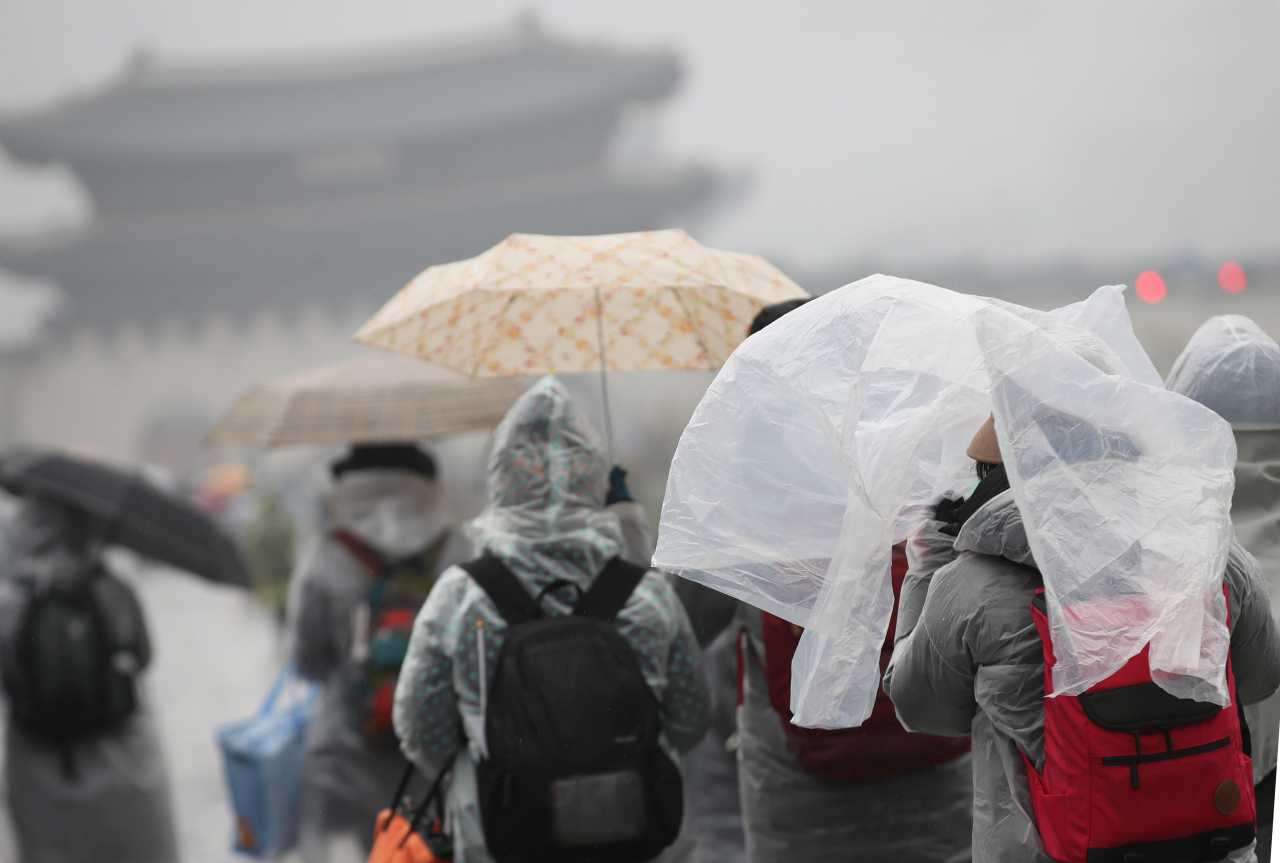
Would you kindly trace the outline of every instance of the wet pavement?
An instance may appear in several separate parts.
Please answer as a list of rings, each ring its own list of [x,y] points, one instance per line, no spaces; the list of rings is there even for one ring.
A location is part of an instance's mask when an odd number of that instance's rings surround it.
[[[696,829],[699,846],[699,863],[747,863],[735,756],[725,751],[725,744],[713,733],[709,733],[698,747],[686,754],[683,760],[686,790],[696,821]]]
[[[157,720],[168,765],[179,845],[184,863],[229,863],[248,859],[231,852],[232,821],[215,734],[216,727],[253,715],[273,680],[283,659],[283,645],[275,619],[243,590],[212,585],[173,570],[148,567],[139,570],[135,581],[147,615],[156,654],[147,683],[148,702]]]
[[[231,852],[232,820],[214,731],[220,726],[254,714],[283,662],[284,644],[274,617],[242,590],[212,585],[169,569],[137,566],[127,561],[114,567],[135,586],[145,609],[154,645],[154,660],[145,682],[145,699],[157,720],[170,777],[175,820],[183,863],[241,863],[249,859]],[[698,833],[702,844],[701,863],[741,863],[745,860],[737,802],[735,765],[719,741],[712,734],[685,760],[690,780],[698,786],[688,791],[699,814]],[[7,822],[0,817],[0,863],[17,863]],[[353,844],[331,848],[329,863],[358,863],[363,858]],[[299,863],[295,853],[285,858],[288,863]]]

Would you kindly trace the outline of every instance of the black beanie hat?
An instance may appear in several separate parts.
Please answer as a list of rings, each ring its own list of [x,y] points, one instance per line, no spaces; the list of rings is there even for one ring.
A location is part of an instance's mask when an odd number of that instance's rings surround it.
[[[335,479],[346,472],[355,470],[392,469],[415,472],[429,479],[434,479],[437,474],[435,461],[430,455],[411,443],[387,443],[385,444],[361,444],[353,445],[347,456],[331,464],[331,473]]]
[[[793,311],[809,301],[809,297],[785,301],[764,307],[755,317],[751,323],[748,335],[753,335],[791,311]]]

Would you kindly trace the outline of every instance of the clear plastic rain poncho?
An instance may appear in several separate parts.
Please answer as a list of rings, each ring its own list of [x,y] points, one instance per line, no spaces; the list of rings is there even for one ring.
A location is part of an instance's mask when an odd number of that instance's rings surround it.
[[[346,471],[336,478],[330,501],[331,516],[335,526],[347,529],[385,555],[392,557],[404,557],[421,551],[433,542],[447,526],[442,505],[443,489],[440,483],[409,470],[379,468]]]
[[[1217,413],[1239,430],[1280,430],[1280,346],[1247,316],[1228,315],[1210,318],[1197,330],[1175,363],[1167,382],[1168,388],[1204,405]]]
[[[1280,470],[1280,346],[1248,317],[1231,315],[1210,318],[1198,329],[1175,362],[1167,382],[1168,387],[1211,408],[1233,425],[1238,451],[1235,469],[1236,484],[1232,504],[1232,520],[1236,538],[1258,561],[1268,585],[1273,613],[1280,618]],[[1280,741],[1280,692],[1258,703],[1243,708],[1251,732],[1255,783],[1275,769]]]
[[[626,548],[621,526],[616,516],[602,508],[608,486],[608,469],[593,430],[555,377],[543,377],[516,403],[495,432],[488,470],[489,506],[466,527],[476,547],[495,555],[536,592],[559,578],[587,587],[608,561]],[[564,614],[572,610],[561,595],[553,593],[545,600]]]
[[[145,702],[119,729],[75,744],[76,777],[69,780],[62,752],[33,739],[12,722],[6,731],[4,755],[9,810],[24,863],[57,863],[86,860],[104,863],[176,863],[179,857],[172,815],[168,775],[156,723]],[[101,525],[72,509],[50,501],[29,497],[7,526],[16,551],[11,570],[0,573],[0,653],[5,664],[15,664],[18,635],[30,595],[18,577],[62,586],[83,576],[85,565],[98,556]],[[132,591],[113,575],[109,619],[119,635],[139,646],[142,667],[148,665],[152,651],[141,607]]]
[[[594,431],[560,382],[545,376],[521,396],[495,431],[489,462],[487,508],[467,526],[477,551],[497,556],[533,596],[560,578],[587,590],[608,560],[626,548],[618,516],[602,508],[608,487],[608,466]],[[405,755],[430,777],[453,763],[447,801],[458,863],[491,863],[481,826],[475,767],[484,755],[485,693],[491,685],[507,624],[479,585],[460,567],[444,572],[417,618],[395,697],[394,722]],[[672,756],[693,747],[704,736],[709,720],[707,696],[694,635],[671,584],[655,571],[643,577],[614,624],[633,649],[649,686],[662,706],[664,740]],[[656,859],[665,863],[693,858],[692,834],[688,829]],[[552,591],[542,598],[543,610],[561,616],[572,612],[570,591]],[[454,761],[464,735],[467,754]]]
[[[868,716],[879,684],[878,658],[893,604],[889,573],[891,550],[945,493],[967,494],[975,479],[965,449],[979,425],[992,413],[1014,496],[1023,515],[1036,564],[1043,573],[1058,663],[1054,670],[1056,693],[1079,693],[1110,675],[1150,642],[1153,676],[1164,689],[1179,696],[1227,704],[1224,671],[1229,639],[1221,583],[1227,552],[1235,447],[1229,426],[1211,410],[1165,389],[1131,330],[1120,287],[1101,288],[1086,300],[1050,314],[883,275],[870,277],[813,301],[743,343],[718,374],[681,438],[670,472],[654,563],[806,627],[793,664],[792,706],[797,724],[813,727],[857,726]]]

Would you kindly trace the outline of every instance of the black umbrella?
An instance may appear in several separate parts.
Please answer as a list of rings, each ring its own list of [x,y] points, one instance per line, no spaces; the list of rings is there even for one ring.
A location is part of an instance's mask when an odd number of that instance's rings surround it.
[[[221,583],[248,586],[247,572],[233,543],[211,519],[190,504],[160,490],[139,477],[113,468],[59,454],[29,451],[16,451],[0,456],[0,487],[17,496],[46,498],[91,515],[107,524],[104,542],[119,545],[156,560]]]

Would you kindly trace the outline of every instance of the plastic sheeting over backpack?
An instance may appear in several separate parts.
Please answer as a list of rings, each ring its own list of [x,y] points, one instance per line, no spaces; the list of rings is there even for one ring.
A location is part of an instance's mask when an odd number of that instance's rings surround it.
[[[1232,505],[1232,521],[1236,539],[1257,559],[1268,585],[1274,615],[1280,616],[1280,346],[1248,317],[1233,315],[1210,318],[1198,329],[1176,361],[1167,382],[1168,387],[1206,405],[1232,424],[1237,443],[1236,482]],[[1280,739],[1280,692],[1243,709],[1251,734],[1255,784],[1276,768]]]
[[[1176,361],[1167,381],[1168,388],[1209,407],[1239,430],[1265,430],[1280,429],[1280,346],[1248,317],[1237,315],[1211,317],[1198,329]]]
[[[1088,300],[1049,314],[888,276],[874,276],[812,301],[741,344],[715,379],[682,436],[670,473],[654,563],[807,627],[793,664],[792,707],[798,724],[816,727],[858,726],[869,714],[879,682],[878,657],[892,607],[890,551],[945,493],[967,494],[975,479],[964,448],[990,413],[1037,566],[1044,574],[1058,662],[1054,670],[1057,692],[1079,693],[1110,675],[1150,641],[1153,675],[1172,694],[1225,704],[1226,611],[1220,587],[1227,551],[1235,446],[1228,424],[1202,406],[1165,390],[1131,331],[1120,287],[1099,288]]]

